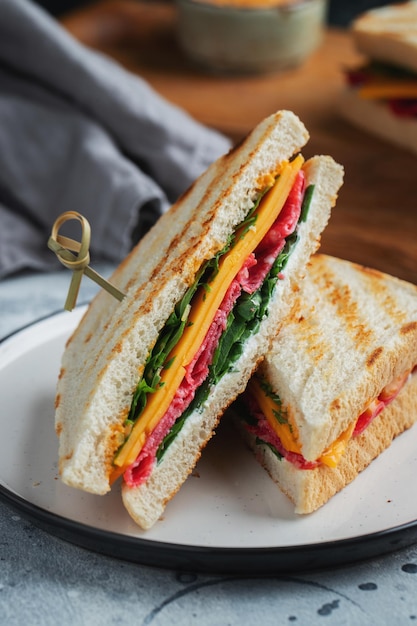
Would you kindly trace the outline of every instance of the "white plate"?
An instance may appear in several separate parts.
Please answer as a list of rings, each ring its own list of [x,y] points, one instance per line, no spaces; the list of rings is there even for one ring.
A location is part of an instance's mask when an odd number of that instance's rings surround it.
[[[125,511],[117,488],[103,498],[69,488],[60,481],[57,469],[57,441],[54,431],[54,397],[61,356],[66,339],[79,320],[84,308],[72,313],[61,313],[41,321],[15,334],[0,345],[0,494],[9,502],[51,532],[75,543],[114,556],[154,565],[207,571],[265,573],[343,563],[389,551],[417,541],[417,428],[412,429],[403,435],[349,486],[313,515],[300,517],[293,514],[292,506],[254,459],[228,424],[223,424],[206,449],[198,466],[169,505],[163,517],[150,531],[144,532],[136,526]]]

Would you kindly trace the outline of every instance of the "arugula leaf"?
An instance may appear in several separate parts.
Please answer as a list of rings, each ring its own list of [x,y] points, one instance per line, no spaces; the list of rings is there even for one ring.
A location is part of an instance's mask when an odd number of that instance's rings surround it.
[[[258,445],[263,445],[268,447],[275,455],[280,461],[284,458],[282,454],[270,443],[265,441],[258,437],[256,437],[255,443]]]
[[[127,420],[134,423],[146,406],[148,394],[156,392],[159,387],[161,376],[161,372],[164,366],[169,367],[172,363],[172,359],[169,363],[165,363],[166,359],[181,337],[187,324],[188,317],[190,310],[190,303],[194,294],[201,283],[205,274],[210,267],[208,262],[198,274],[195,282],[186,292],[182,299],[176,306],[168,319],[147,359],[142,377],[139,381],[133,396],[130,410]]]
[[[280,396],[274,392],[269,382],[262,378],[258,377],[258,381],[261,388],[267,397],[271,398],[274,403],[277,407],[277,409],[272,411],[274,416],[281,425],[287,425],[291,433],[292,431],[292,426],[289,422],[287,416],[286,410],[282,406],[282,402]]]
[[[305,222],[307,218],[313,195],[314,191],[315,185],[311,184],[306,188],[301,209],[301,211],[300,215],[299,222]]]

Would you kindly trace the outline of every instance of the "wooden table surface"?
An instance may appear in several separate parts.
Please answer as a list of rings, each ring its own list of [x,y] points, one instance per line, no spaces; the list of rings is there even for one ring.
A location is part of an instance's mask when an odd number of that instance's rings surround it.
[[[302,119],[310,132],[310,140],[303,153],[306,157],[316,154],[330,154],[345,167],[345,181],[329,224],[322,238],[321,251],[367,265],[417,283],[417,204],[416,200],[417,156],[390,145],[350,126],[338,115],[338,101],[344,95],[343,68],[353,65],[360,59],[345,31],[328,30],[321,46],[302,67],[286,72],[252,76],[212,75],[199,70],[186,60],[177,46],[175,38],[176,13],[173,4],[122,0],[107,0],[67,16],[62,21],[70,32],[85,44],[105,52],[145,79],[161,94],[172,102],[181,106],[198,120],[223,132],[237,141],[264,117],[279,109],[291,109]]]

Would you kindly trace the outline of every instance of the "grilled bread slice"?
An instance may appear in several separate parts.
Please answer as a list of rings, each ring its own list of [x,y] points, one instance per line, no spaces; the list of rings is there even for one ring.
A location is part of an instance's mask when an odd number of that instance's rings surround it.
[[[293,302],[291,313],[281,328],[260,368],[254,385],[248,385],[253,392],[251,408],[256,413],[254,420],[238,419],[239,425],[251,447],[276,482],[293,501],[298,513],[308,513],[314,511],[352,480],[376,457],[391,444],[393,438],[411,426],[417,419],[417,381],[413,371],[417,363],[417,287],[383,273],[332,257],[317,254],[311,260],[306,278]],[[269,411],[269,420],[264,419]]]
[[[59,436],[59,467],[62,480],[69,485],[98,494],[106,493],[115,479],[124,474],[123,499],[132,517],[143,527],[150,527],[161,514],[165,505],[192,469],[226,406],[240,393],[267,348],[270,326],[289,308],[293,282],[300,279],[309,256],[315,251],[342,182],[343,170],[329,157],[318,157],[305,164],[297,154],[308,139],[308,132],[292,112],[281,111],[264,120],[239,146],[213,164],[157,223],[115,272],[111,281],[127,294],[121,304],[103,292],[94,299],[66,347],[56,395],[56,430]],[[285,208],[288,196],[300,176],[315,184],[307,218],[298,223],[292,239],[292,250],[283,276],[276,276],[268,305],[269,315],[264,310],[258,325],[239,348],[243,354],[219,380],[205,379],[205,394],[199,387],[193,392],[202,400],[191,405],[187,419],[171,425],[174,431],[160,432],[166,428],[166,407],[171,411],[173,394],[178,399],[181,371],[190,361],[190,354],[204,347],[204,337],[195,329],[204,328],[216,312],[210,304],[229,287],[241,269],[246,243],[255,239]],[[164,355],[166,340],[174,322],[183,326],[173,334],[184,332],[178,343]],[[196,332],[195,338],[184,345],[184,341]],[[165,360],[152,370],[163,354]],[[212,275],[206,280],[207,263]],[[197,279],[204,283],[197,288]]]

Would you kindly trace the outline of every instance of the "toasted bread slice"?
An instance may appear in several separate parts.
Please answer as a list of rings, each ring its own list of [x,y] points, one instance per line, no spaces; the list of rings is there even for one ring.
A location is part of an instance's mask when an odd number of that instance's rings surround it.
[[[392,439],[417,421],[416,374],[410,374],[417,363],[417,286],[374,270],[332,257],[318,254],[311,259],[308,273],[297,296],[293,300],[292,310],[276,337],[259,371],[281,401],[283,414],[297,442],[299,452],[306,462],[317,462],[341,437],[345,450],[339,462],[332,468],[320,461],[316,467],[305,469],[296,458],[294,463],[285,458],[280,460],[268,446],[257,443],[256,434],[245,431],[245,436],[261,462],[283,490],[296,503],[296,511],[302,513],[313,511],[349,482],[391,443]],[[391,399],[361,434],[352,437],[352,427],[375,399],[381,399],[381,392],[408,375],[408,379],[395,399]]]
[[[68,485],[99,494],[108,492],[114,473],[114,460],[125,434],[126,421],[135,391],[149,355],[174,308],[194,282],[201,267],[223,249],[259,195],[284,164],[299,152],[308,138],[307,130],[293,113],[281,111],[264,120],[239,146],[213,164],[157,223],[116,271],[110,280],[127,294],[120,304],[103,291],[95,298],[67,345],[63,357],[56,398],[56,430],[59,436],[59,468],[62,479]],[[137,488],[123,486],[123,499],[132,516],[142,527],[150,527],[161,513],[166,502],[179,487],[192,468],[226,406],[241,392],[268,345],[269,324],[285,313],[290,304],[293,282],[300,279],[309,257],[318,247],[321,233],[327,222],[343,178],[343,169],[329,157],[317,157],[303,165],[306,177],[316,185],[307,221],[299,223],[299,239],[285,271],[289,280],[278,280],[269,317],[265,317],[257,333],[249,339],[235,368],[221,380],[201,407],[188,418],[181,437],[177,438],[143,485]]]
[[[328,502],[330,498],[347,486],[385,450],[391,445],[393,439],[414,425],[417,420],[417,377],[413,376],[397,397],[369,426],[362,434],[350,440],[343,456],[335,469],[325,465],[308,470],[298,469],[295,465],[284,458],[279,460],[269,447],[257,444],[254,436],[241,428],[243,436],[261,464],[277,484],[282,492],[294,503],[296,514],[310,514]]]
[[[368,11],[361,15],[353,22],[351,31],[357,49],[369,58],[407,69],[417,73],[417,5],[415,1],[406,2],[379,7]]]
[[[308,219],[299,229],[299,240],[288,261],[283,279],[277,283],[269,311],[269,315],[264,319],[258,332],[247,343],[244,351],[233,367],[212,390],[208,399],[203,408],[195,411],[187,420],[186,424],[169,448],[163,460],[155,469],[147,482],[135,488],[129,488],[125,483],[122,488],[123,501],[130,514],[142,528],[149,528],[161,515],[167,502],[171,499],[197,463],[203,448],[214,433],[220,418],[226,409],[239,394],[243,392],[250,377],[268,349],[272,330],[281,323],[291,304],[292,299],[305,272],[306,265],[310,256],[319,246],[320,236],[328,221],[331,209],[335,202],[337,193],[342,181],[342,170],[330,157],[318,156],[307,161],[304,167],[308,184],[314,184],[315,188]]]

